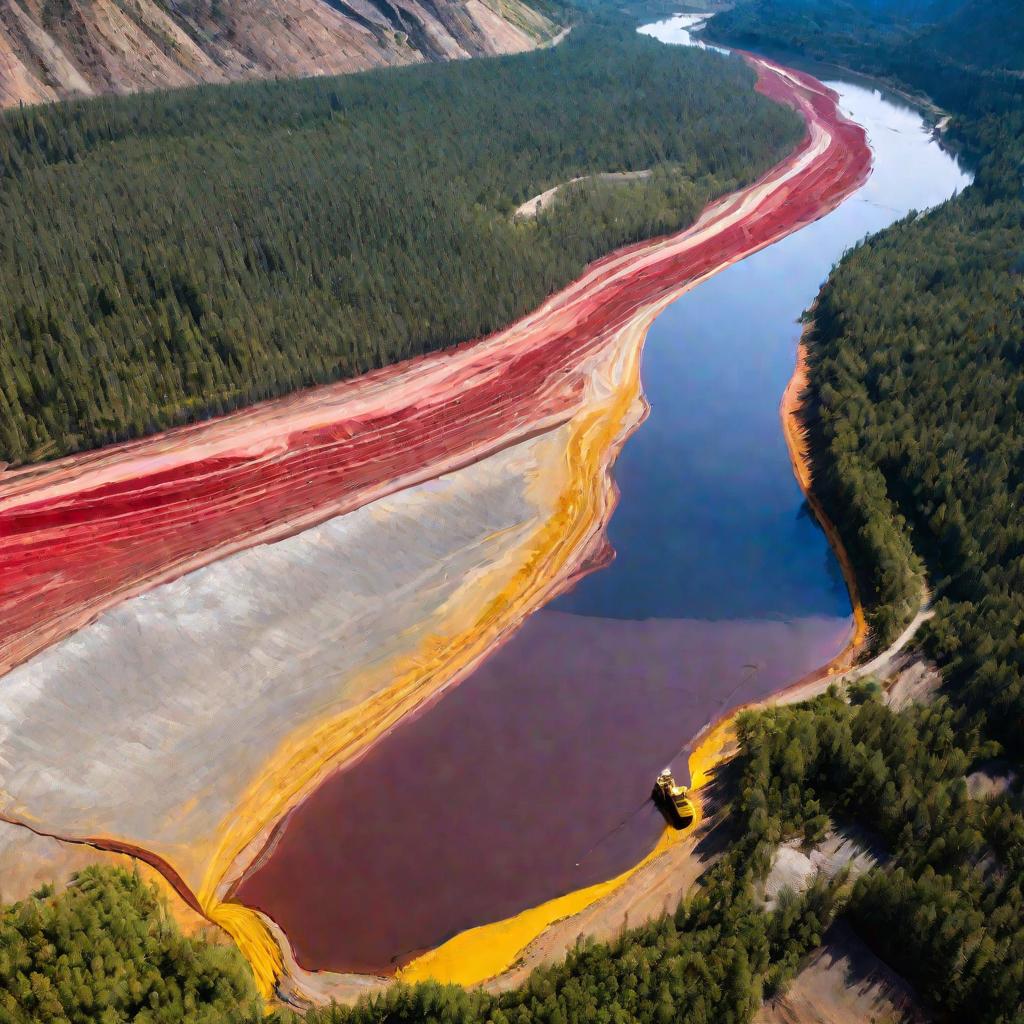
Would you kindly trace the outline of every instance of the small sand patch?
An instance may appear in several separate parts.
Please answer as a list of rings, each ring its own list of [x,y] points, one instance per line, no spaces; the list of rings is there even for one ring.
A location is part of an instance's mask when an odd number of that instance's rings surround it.
[[[514,220],[533,219],[553,205],[558,195],[562,190],[580,182],[591,181],[606,184],[620,184],[649,178],[653,172],[649,169],[644,170],[621,172],[606,172],[585,176],[576,177],[553,187],[529,199],[518,207],[513,215]]]
[[[763,895],[766,910],[773,910],[781,893],[785,888],[799,893],[807,888],[819,874],[831,879],[847,867],[850,871],[851,877],[855,878],[886,858],[885,853],[865,835],[850,828],[830,833],[821,843],[809,849],[802,848],[799,840],[792,840],[779,846],[771,871],[763,884]]]
[[[966,781],[969,796],[973,799],[985,800],[994,798],[1004,795],[1013,788],[1018,778],[1017,773],[1006,765],[993,764],[976,770],[967,776]]]
[[[785,994],[765,1003],[755,1017],[755,1024],[911,1024],[924,1024],[931,1019],[920,1007],[918,998],[909,984],[872,953],[851,928],[842,921],[829,928],[823,944],[814,954]]]
[[[934,700],[942,684],[941,674],[937,666],[916,652],[902,652],[899,658],[894,661],[891,667],[893,673],[886,685],[885,701],[894,712],[899,712],[914,703],[927,704]]]

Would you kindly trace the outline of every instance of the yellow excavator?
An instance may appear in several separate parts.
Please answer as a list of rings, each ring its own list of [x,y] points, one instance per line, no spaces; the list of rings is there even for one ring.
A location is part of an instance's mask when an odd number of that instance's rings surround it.
[[[658,777],[654,787],[653,796],[671,825],[680,830],[692,824],[696,815],[694,804],[688,796],[688,787],[678,785],[670,769],[666,768]]]

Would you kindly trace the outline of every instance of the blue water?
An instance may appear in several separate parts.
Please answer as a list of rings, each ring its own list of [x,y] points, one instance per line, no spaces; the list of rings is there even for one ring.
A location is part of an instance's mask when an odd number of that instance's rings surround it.
[[[843,110],[867,129],[876,160],[869,183],[830,215],[715,276],[669,306],[652,325],[644,351],[641,375],[651,414],[626,445],[613,470],[622,496],[608,533],[617,557],[609,568],[588,577],[550,607],[575,614],[616,618],[791,619],[809,615],[849,615],[851,605],[836,558],[808,509],[792,473],[779,419],[779,403],[793,369],[801,326],[797,318],[811,304],[829,270],[846,249],[912,210],[935,205],[970,183],[970,177],[932,137],[919,114],[903,102],[863,83],[834,80],[826,82],[839,93]],[[658,38],[686,42],[685,32],[664,21]]]
[[[767,696],[826,664],[849,634],[850,602],[836,561],[794,481],[779,421],[778,405],[793,370],[802,313],[844,249],[908,211],[937,203],[969,182],[957,163],[933,141],[915,111],[861,83],[835,81],[845,109],[869,130],[877,161],[869,182],[834,213],[710,279],[668,307],[654,322],[644,352],[641,377],[652,412],[626,445],[613,470],[622,495],[608,530],[616,560],[530,619],[458,686],[450,688],[427,713],[407,720],[298,807],[242,894],[284,927],[303,963],[338,970],[376,970],[465,930],[616,875],[651,850],[665,823],[649,796],[653,779],[667,763],[686,780],[686,752],[695,735],[738,704]],[[394,801],[380,798],[397,779],[415,779],[418,798],[396,815]],[[327,877],[331,886],[309,886],[308,879]]]

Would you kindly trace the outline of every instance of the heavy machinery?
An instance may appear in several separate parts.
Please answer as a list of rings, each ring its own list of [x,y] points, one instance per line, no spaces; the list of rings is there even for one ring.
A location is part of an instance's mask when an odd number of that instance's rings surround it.
[[[657,778],[653,792],[653,798],[660,807],[671,825],[678,829],[686,828],[695,820],[696,810],[693,803],[687,794],[687,787],[678,785],[670,769],[666,768]]]

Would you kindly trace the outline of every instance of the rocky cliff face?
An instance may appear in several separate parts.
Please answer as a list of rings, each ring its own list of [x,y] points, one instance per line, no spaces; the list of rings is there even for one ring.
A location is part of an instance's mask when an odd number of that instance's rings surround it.
[[[293,77],[350,72],[379,66],[523,51],[549,39],[557,29],[550,20],[519,0],[0,0],[0,107],[110,92],[125,92],[258,77]]]

